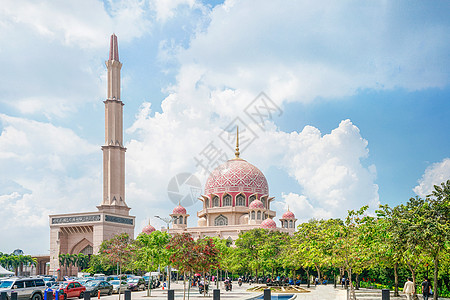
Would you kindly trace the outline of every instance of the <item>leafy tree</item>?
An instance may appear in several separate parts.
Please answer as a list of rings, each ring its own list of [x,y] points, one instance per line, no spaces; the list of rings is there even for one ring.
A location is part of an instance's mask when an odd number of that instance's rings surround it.
[[[143,233],[139,234],[133,244],[133,263],[134,267],[144,270],[148,272],[155,271],[160,266],[167,266],[169,263],[170,251],[166,248],[171,238],[169,234],[165,232],[155,231],[150,234]],[[148,286],[147,293],[148,297],[150,294],[150,284]]]
[[[190,273],[195,272],[196,264],[196,257],[193,251],[195,244],[195,242],[191,235],[187,233],[181,234],[176,234],[172,237],[170,241],[166,247],[166,249],[170,250],[170,254],[169,259],[173,266],[184,273],[183,280],[183,284],[184,288],[183,299],[185,299],[186,291],[186,273]]]
[[[112,239],[103,241],[100,248],[100,253],[104,255],[108,262],[114,265],[117,265],[117,271],[120,275],[122,267],[131,262],[131,251],[130,247],[131,241],[128,234],[123,233],[121,234],[115,235]]]

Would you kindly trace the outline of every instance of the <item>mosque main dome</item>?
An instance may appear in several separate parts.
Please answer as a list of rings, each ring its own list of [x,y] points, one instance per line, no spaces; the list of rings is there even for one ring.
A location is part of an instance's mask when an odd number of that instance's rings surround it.
[[[245,160],[238,158],[230,160],[219,166],[214,170],[212,172],[206,182],[205,189],[205,195],[215,194],[218,195],[225,193],[244,193],[248,195],[250,194],[269,195],[268,183],[263,173],[256,167]]]

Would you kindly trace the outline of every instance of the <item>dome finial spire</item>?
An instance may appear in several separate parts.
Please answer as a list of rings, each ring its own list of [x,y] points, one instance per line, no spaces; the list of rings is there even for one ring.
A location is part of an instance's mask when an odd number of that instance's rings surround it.
[[[236,148],[235,155],[236,157],[234,158],[239,159],[240,152],[239,151],[239,129],[237,125],[236,134]]]

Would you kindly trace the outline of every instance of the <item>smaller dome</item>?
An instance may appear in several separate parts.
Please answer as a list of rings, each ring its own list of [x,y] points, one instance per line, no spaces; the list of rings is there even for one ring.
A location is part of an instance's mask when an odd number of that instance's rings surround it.
[[[179,204],[179,205],[174,208],[172,213],[175,214],[187,214],[186,209]]]
[[[257,200],[252,201],[249,206],[249,208],[250,210],[255,209],[264,209],[264,205],[259,199],[255,199]]]
[[[276,228],[276,224],[274,220],[269,218],[265,220],[260,224],[260,228],[267,229],[272,229]]]
[[[295,219],[295,217],[294,213],[288,210],[289,211],[285,212],[282,216],[282,219]]]
[[[143,233],[150,234],[154,231],[156,230],[153,226],[149,224],[150,225],[145,226],[142,231]]]

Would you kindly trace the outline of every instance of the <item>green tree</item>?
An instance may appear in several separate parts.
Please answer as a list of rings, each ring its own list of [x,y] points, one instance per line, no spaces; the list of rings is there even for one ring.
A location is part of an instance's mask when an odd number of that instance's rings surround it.
[[[132,241],[127,233],[122,233],[115,236],[109,240],[103,241],[100,247],[100,253],[104,255],[110,263],[117,266],[117,274],[121,274],[122,267],[131,262],[131,252],[130,245]]]

